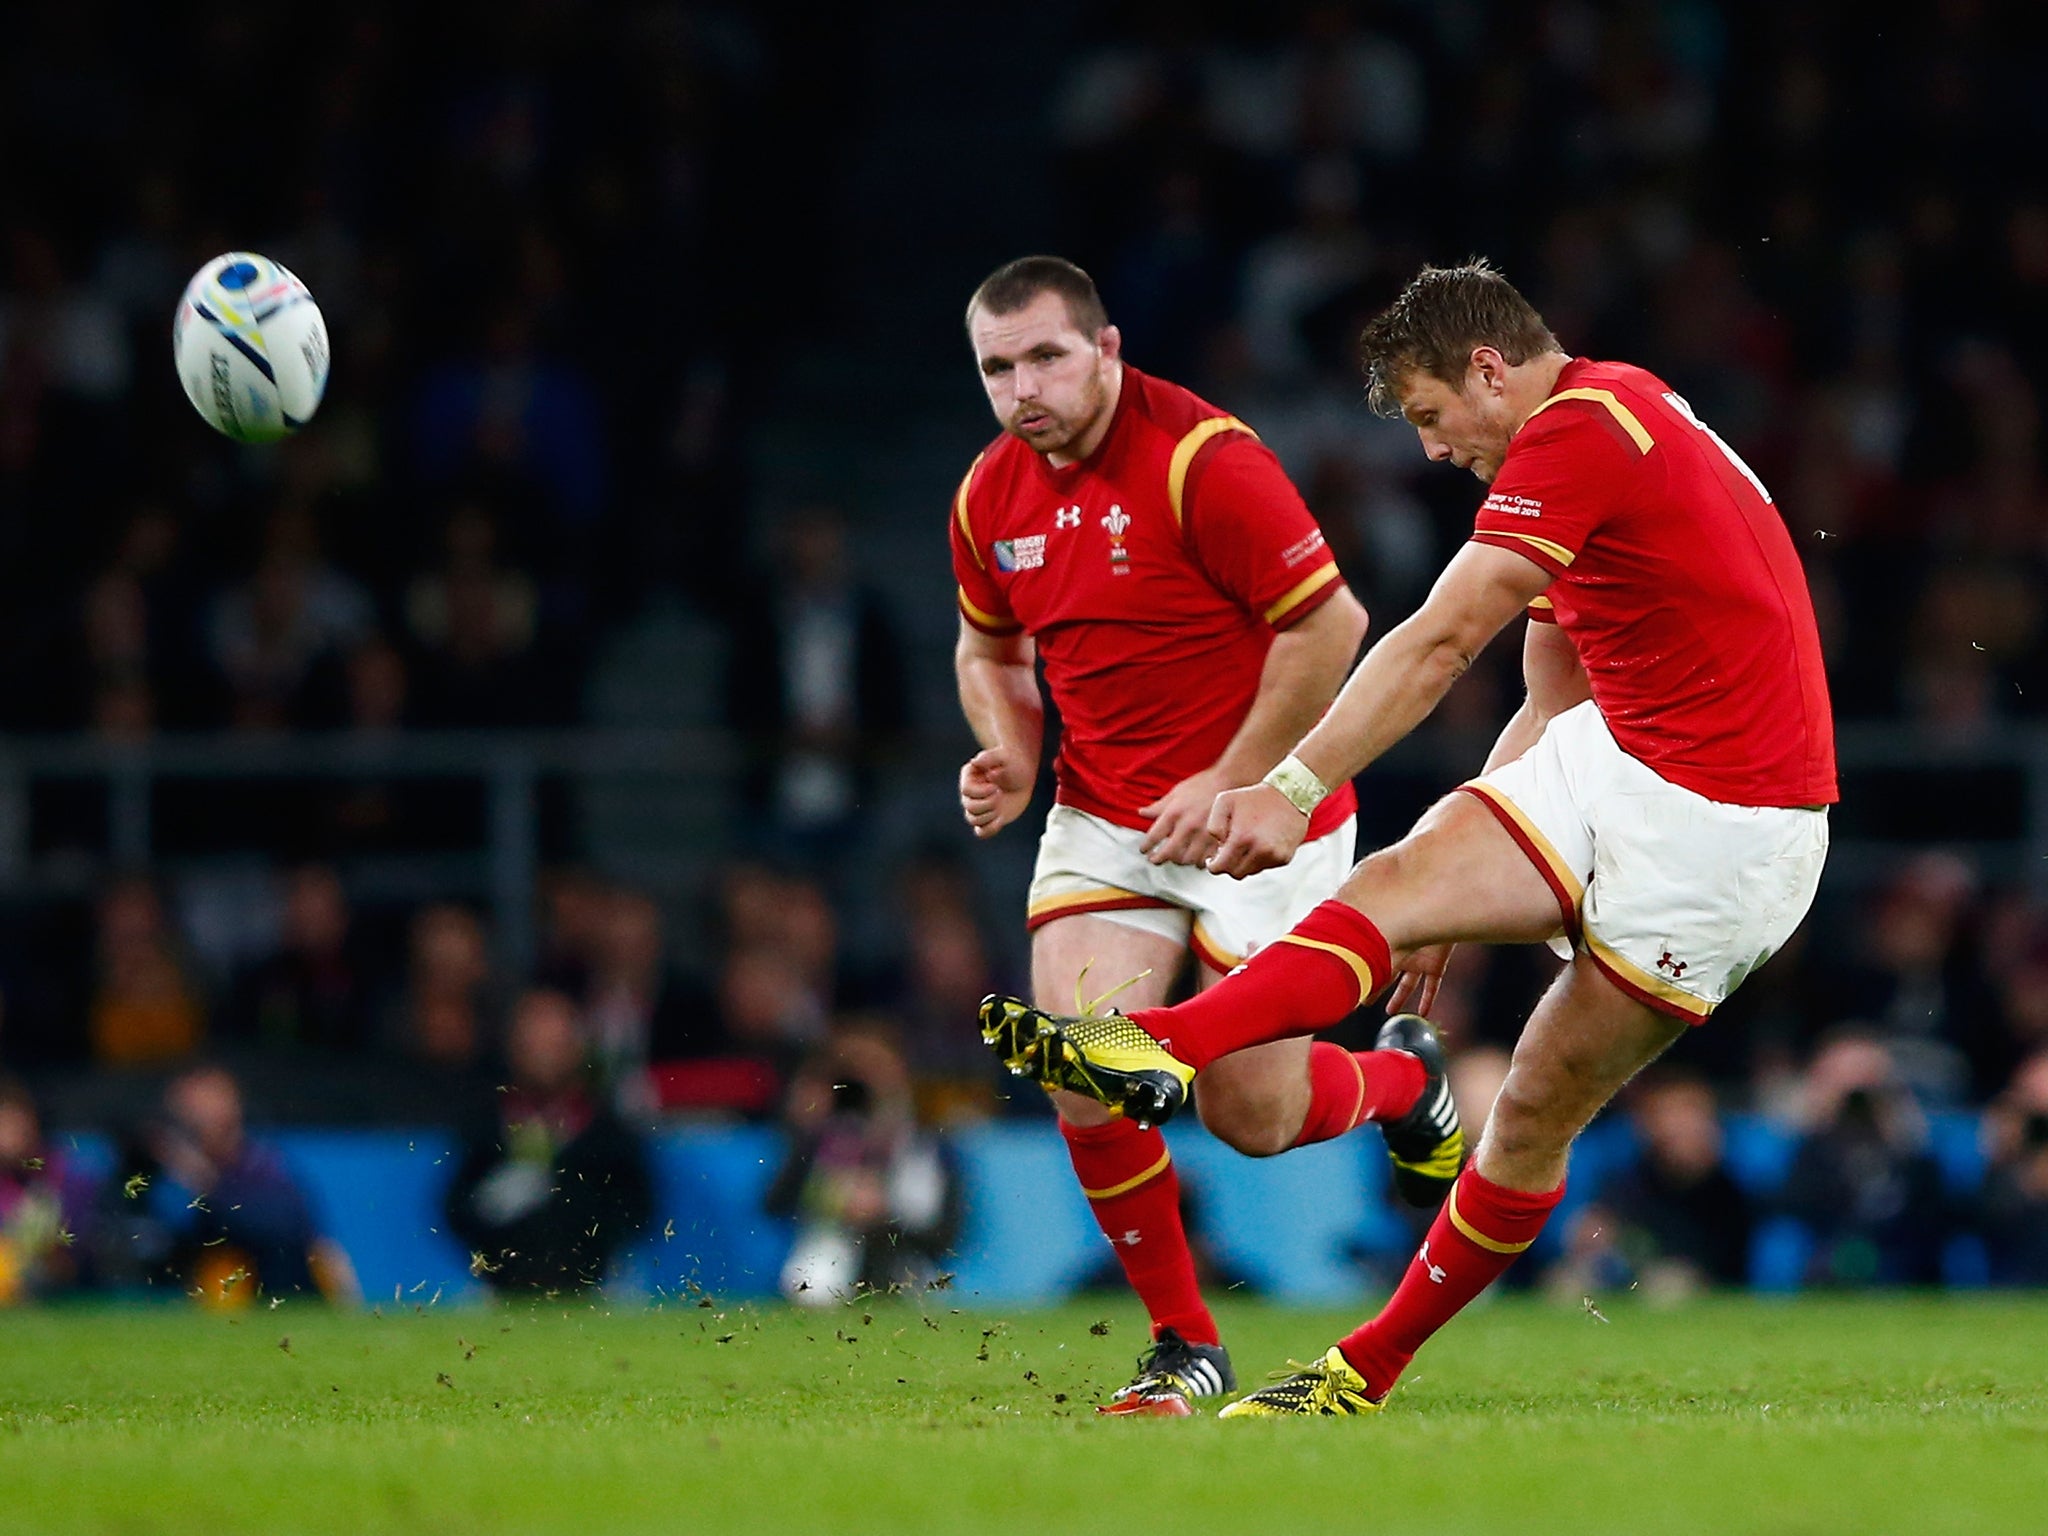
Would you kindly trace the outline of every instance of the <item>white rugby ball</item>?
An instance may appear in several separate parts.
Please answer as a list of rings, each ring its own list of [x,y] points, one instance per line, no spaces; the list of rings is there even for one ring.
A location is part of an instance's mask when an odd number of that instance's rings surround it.
[[[254,253],[231,252],[212,259],[191,279],[177,308],[173,331],[174,360],[185,392],[198,413],[213,427],[239,442],[273,442],[303,427],[319,406],[329,377],[329,344],[324,321],[305,284],[282,265]]]

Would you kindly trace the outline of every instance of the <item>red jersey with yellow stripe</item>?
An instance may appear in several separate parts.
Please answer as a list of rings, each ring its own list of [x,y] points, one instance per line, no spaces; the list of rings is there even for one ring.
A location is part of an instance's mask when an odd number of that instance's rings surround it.
[[[1150,825],[1139,809],[1219,759],[1252,706],[1271,637],[1309,614],[1343,585],[1321,531],[1277,461],[1250,428],[1186,390],[1125,366],[1116,413],[1103,443],[1087,460],[1060,468],[1006,433],[974,463],[954,499],[951,547],[962,615],[990,635],[1027,631],[1034,639],[1064,726],[1055,768],[1059,801],[1129,828]],[[1322,802],[1311,822],[1310,837],[1332,829],[1356,809],[1348,782]]]
[[[1756,474],[1661,379],[1627,364],[1574,358],[1514,438],[1477,518],[1475,540],[1523,554],[1556,577],[1531,616],[1561,623],[1587,671],[1594,698],[1618,746],[1667,780],[1720,803],[1765,807],[1821,806],[1837,799],[1831,710],[1815,617],[1803,570],[1783,522]]]

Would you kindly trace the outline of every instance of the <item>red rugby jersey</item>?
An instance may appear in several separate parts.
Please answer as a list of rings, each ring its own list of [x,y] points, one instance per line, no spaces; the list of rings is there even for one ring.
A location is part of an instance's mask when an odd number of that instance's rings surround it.
[[[1553,617],[1569,634],[1589,675],[1592,693],[1618,745],[1670,781],[1723,804],[1784,807],[1829,804],[1837,799],[1831,708],[1815,618],[1804,572],[1783,522],[1755,473],[1661,379],[1627,364],[1574,359],[1516,436],[1478,514],[1474,539],[1524,555],[1556,576],[1531,617]]]
[[[1058,469],[1012,435],[1003,434],[974,462],[955,497],[951,533],[960,609],[967,622],[992,635],[1027,631],[1034,637],[1064,727],[1055,766],[1059,801],[1134,829],[1150,825],[1138,810],[1220,757],[1250,709],[1271,639],[1333,596],[1343,584],[1321,531],[1276,459],[1248,427],[1190,392],[1126,366],[1111,430],[1089,459]],[[1356,801],[1349,783],[1337,787],[1312,816],[1309,836],[1321,836],[1352,813]]]

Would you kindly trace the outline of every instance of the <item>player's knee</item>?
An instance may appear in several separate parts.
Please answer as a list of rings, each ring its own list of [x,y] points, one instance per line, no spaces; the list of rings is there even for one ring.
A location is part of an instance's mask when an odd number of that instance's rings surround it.
[[[1284,1124],[1284,1107],[1275,1097],[1224,1087],[1212,1091],[1205,1085],[1197,1094],[1197,1112],[1204,1126],[1223,1143],[1246,1155],[1265,1158],[1287,1150],[1299,1128]]]

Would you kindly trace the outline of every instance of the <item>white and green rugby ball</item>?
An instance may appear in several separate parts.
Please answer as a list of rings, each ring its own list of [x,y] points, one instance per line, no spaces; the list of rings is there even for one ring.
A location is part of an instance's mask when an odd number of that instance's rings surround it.
[[[282,265],[254,253],[231,252],[212,259],[191,279],[177,308],[173,331],[174,359],[184,390],[201,417],[229,438],[249,443],[272,442],[296,431],[311,419],[323,396],[329,373],[329,346],[325,323],[306,285]]]

